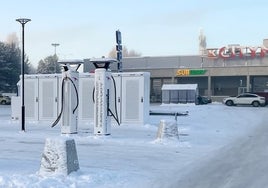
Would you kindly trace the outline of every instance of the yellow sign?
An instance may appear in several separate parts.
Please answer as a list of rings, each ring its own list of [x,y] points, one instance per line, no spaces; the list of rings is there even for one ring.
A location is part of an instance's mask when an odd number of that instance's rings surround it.
[[[178,71],[177,69],[177,74],[175,75],[180,76],[188,76],[190,74],[190,70],[188,69],[179,69]]]

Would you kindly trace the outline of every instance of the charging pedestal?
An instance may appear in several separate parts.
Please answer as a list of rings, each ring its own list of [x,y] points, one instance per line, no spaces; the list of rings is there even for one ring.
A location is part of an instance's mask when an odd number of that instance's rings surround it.
[[[61,111],[59,117],[62,116],[61,129],[61,133],[64,134],[73,134],[77,133],[78,119],[78,108],[79,102],[78,91],[79,85],[79,74],[78,69],[83,62],[84,61],[78,60],[70,60],[66,61],[59,61],[58,63],[62,64],[63,69],[62,74],[62,80],[61,107]]]
[[[111,133],[111,123],[110,106],[109,108],[110,102],[110,95],[112,78],[111,77],[111,71],[109,71],[109,67],[111,63],[116,62],[118,61],[114,59],[99,58],[101,59],[93,59],[89,60],[94,64],[95,68],[95,90],[94,97],[95,101],[94,106],[94,134],[97,135],[110,135]]]

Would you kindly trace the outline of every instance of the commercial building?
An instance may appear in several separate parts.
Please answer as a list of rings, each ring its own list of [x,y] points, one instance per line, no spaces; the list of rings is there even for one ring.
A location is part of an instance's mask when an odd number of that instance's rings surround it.
[[[151,78],[150,98],[151,102],[161,102],[162,96],[161,88],[163,84],[198,84],[199,92],[200,95],[207,96],[213,100],[211,101],[221,101],[224,96],[236,95],[243,92],[249,92],[264,93],[268,92],[268,48],[266,44],[267,40],[264,40],[263,45],[256,47],[246,47],[238,45],[230,45],[226,47],[209,49],[206,49],[203,55],[173,56],[149,57],[141,57],[123,58],[123,72],[139,72],[150,72]],[[87,72],[93,71],[93,67],[86,59],[85,61],[84,71]],[[115,64],[111,66],[112,71],[117,71],[117,65]]]

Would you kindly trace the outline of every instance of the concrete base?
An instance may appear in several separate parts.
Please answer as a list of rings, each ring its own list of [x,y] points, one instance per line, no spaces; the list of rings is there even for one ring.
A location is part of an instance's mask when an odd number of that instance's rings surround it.
[[[160,123],[158,129],[157,135],[157,139],[163,140],[174,139],[179,139],[178,130],[177,124],[176,121],[170,121],[164,120],[160,120]]]
[[[55,174],[62,174],[67,175],[74,171],[77,171],[79,168],[79,164],[77,154],[76,147],[74,139],[62,138],[47,138],[46,141],[44,150],[41,161],[41,165],[39,173],[42,175]]]

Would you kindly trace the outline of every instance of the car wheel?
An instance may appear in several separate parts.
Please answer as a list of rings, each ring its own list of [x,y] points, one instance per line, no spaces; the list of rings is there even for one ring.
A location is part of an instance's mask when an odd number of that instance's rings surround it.
[[[251,104],[255,107],[261,106],[259,105],[261,104],[257,101],[255,101]]]
[[[6,101],[4,100],[0,102],[2,103],[0,104],[5,105],[6,103]]]
[[[229,106],[233,106],[234,104],[232,100],[228,100],[227,102],[226,100],[226,105]]]

